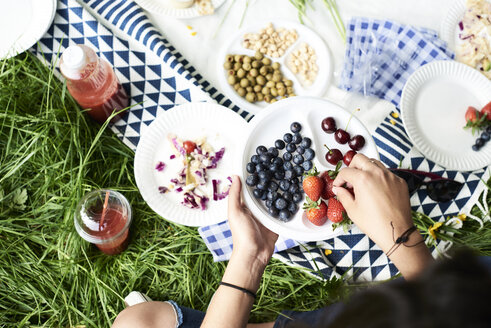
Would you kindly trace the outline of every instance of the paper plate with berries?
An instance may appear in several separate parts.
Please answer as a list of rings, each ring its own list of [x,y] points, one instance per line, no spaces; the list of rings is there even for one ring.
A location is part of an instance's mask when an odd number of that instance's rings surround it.
[[[247,128],[247,122],[228,108],[215,104],[199,102],[180,105],[161,113],[143,133],[136,149],[134,170],[136,183],[143,198],[153,210],[167,220],[187,226],[200,226],[214,224],[225,220],[227,216],[227,197],[231,182],[230,176],[239,172],[235,162],[238,155],[238,146]]]
[[[453,61],[436,61],[425,65],[414,72],[407,81],[402,93],[401,104],[401,116],[408,134],[412,142],[426,158],[450,170],[470,171],[482,168],[491,164],[491,152],[490,133],[485,131],[490,125],[490,105],[486,106],[491,100],[491,84],[489,80],[477,71],[466,65]],[[472,113],[466,114],[470,106]],[[472,121],[469,125],[467,119]]]
[[[243,28],[235,34],[225,43],[218,53],[217,62],[218,81],[223,92],[236,104],[241,108],[253,113],[257,112],[271,103],[293,95],[319,97],[324,95],[330,82],[332,74],[332,62],[330,53],[324,41],[313,31],[304,25],[285,20],[273,20],[269,22],[262,22]]]
[[[323,240],[339,234],[350,228],[349,222],[341,205],[332,194],[332,182],[337,170],[348,165],[356,152],[360,152],[371,158],[379,158],[374,140],[364,125],[348,111],[337,105],[321,98],[307,97],[295,97],[279,101],[265,108],[251,120],[247,138],[241,146],[243,152],[240,158],[241,171],[244,183],[244,200],[252,212],[266,227],[284,237],[302,241],[314,241]]]

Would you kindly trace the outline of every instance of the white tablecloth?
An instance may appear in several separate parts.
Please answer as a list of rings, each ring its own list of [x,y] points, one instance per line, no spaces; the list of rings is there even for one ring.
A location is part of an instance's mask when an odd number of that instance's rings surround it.
[[[151,13],[149,15],[153,22],[168,39],[201,74],[220,91],[224,93],[219,87],[217,72],[215,68],[216,52],[231,35],[236,32],[245,7],[246,0],[236,0],[225,22],[213,38],[220,22],[232,0],[227,0],[213,15],[190,19],[180,20]],[[308,15],[313,24],[309,26],[321,36],[328,46],[333,57],[334,77],[324,97],[349,109],[360,107],[361,111],[356,114],[373,133],[378,124],[394,107],[389,102],[371,98],[365,98],[361,96],[343,91],[336,87],[336,82],[342,68],[345,47],[332,21],[329,13],[322,0],[314,0],[315,11],[309,10]],[[440,25],[446,14],[448,6],[455,0],[337,0],[339,10],[345,24],[352,16],[361,16],[385,19],[391,19],[402,23],[429,28],[439,31]],[[275,18],[287,19],[298,21],[296,9],[286,0],[251,0],[242,26],[268,20]],[[189,24],[197,34],[193,36],[187,27]]]

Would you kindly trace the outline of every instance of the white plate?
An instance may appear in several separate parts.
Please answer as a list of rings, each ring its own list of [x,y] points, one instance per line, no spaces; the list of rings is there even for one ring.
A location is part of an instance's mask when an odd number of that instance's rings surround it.
[[[54,18],[57,5],[57,0],[0,0],[0,59],[9,58],[23,52],[32,46],[43,36],[50,26]]]
[[[205,16],[198,12],[196,4],[194,4],[188,8],[176,8],[172,7],[163,0],[135,0],[142,8],[148,11],[153,13],[176,18],[181,19],[191,18]],[[226,0],[212,0],[212,4],[216,11]]]
[[[239,169],[234,167],[238,150],[237,145],[239,141],[244,135],[247,124],[245,120],[229,109],[216,104],[206,103],[188,103],[171,109],[163,113],[155,119],[142,135],[135,154],[135,177],[137,185],[143,198],[153,210],[167,220],[180,224],[190,226],[198,226],[214,224],[225,220],[227,211],[227,198],[216,202],[210,197],[207,210],[203,211],[188,208],[180,204],[182,197],[182,193],[169,192],[161,195],[158,190],[158,186],[169,186],[170,179],[175,177],[177,171],[181,168],[178,158],[171,160],[172,148],[167,138],[168,133],[176,134],[181,140],[195,140],[206,136],[208,142],[217,152],[221,147],[225,147],[225,153],[217,168],[208,170],[208,185],[202,188],[208,195],[212,196],[211,180],[215,178],[225,182],[227,177],[238,173]],[[162,172],[158,172],[155,167],[160,160],[167,165]]]
[[[320,172],[335,168],[325,160],[326,150],[324,144],[337,148],[344,154],[349,149],[348,145],[339,145],[334,139],[334,134],[326,134],[321,128],[321,122],[325,117],[332,116],[336,121],[338,127],[345,128],[351,113],[339,106],[324,99],[311,97],[295,97],[276,102],[264,109],[251,120],[247,138],[241,147],[243,153],[240,159],[243,181],[247,178],[246,166],[258,145],[263,145],[268,148],[274,145],[275,140],[281,139],[285,133],[290,132],[290,126],[292,122],[299,122],[302,126],[301,132],[302,136],[311,138],[313,143],[312,147],[316,153],[314,164]],[[246,186],[243,188],[245,202],[252,212],[266,227],[284,237],[290,238],[301,241],[313,241],[324,240],[343,233],[342,227],[333,232],[330,220],[320,227],[311,224],[300,209],[290,222],[282,222],[268,215],[267,210],[263,202],[255,198],[252,194],[253,188]],[[371,158],[380,158],[374,141],[367,129],[357,118],[353,117],[347,130],[352,135],[361,134],[367,142],[360,152]],[[280,156],[285,152],[281,149]],[[302,200],[299,207],[303,204]]]
[[[460,30],[458,24],[463,18],[465,13],[466,7],[466,0],[455,0],[450,6],[444,19],[441,24],[440,29],[440,36],[443,40],[447,42],[448,47],[454,51],[455,51],[460,41],[459,36]]]
[[[281,65],[281,71],[285,77],[294,82],[294,89],[297,96],[309,96],[320,97],[324,95],[330,82],[332,73],[332,62],[330,53],[324,41],[313,31],[305,26],[292,21],[282,20],[267,21],[243,28],[228,40],[220,50],[217,57],[217,64],[218,79],[220,87],[227,96],[236,104],[241,108],[253,113],[255,113],[270,104],[263,102],[250,103],[238,95],[231,85],[228,84],[226,70],[222,67],[227,54],[243,54],[251,56],[255,54],[254,50],[247,49],[242,46],[243,36],[247,33],[258,33],[261,29],[266,27],[271,21],[276,29],[283,27],[289,30],[296,30],[298,35],[296,42],[288,48],[283,56],[278,58],[271,58],[273,62],[279,62]],[[317,57],[317,63],[319,70],[316,79],[312,85],[308,87],[303,87],[293,73],[287,67],[286,60],[292,51],[296,50],[298,46],[303,43],[307,43],[314,49]]]
[[[466,171],[478,169],[491,164],[491,142],[476,152],[471,149],[478,135],[473,136],[469,130],[464,130],[466,109],[470,106],[480,109],[491,100],[491,82],[477,71],[461,63],[453,61],[435,61],[423,66],[414,72],[407,81],[402,93],[401,106],[401,115],[407,132],[413,143],[426,158],[448,169]]]

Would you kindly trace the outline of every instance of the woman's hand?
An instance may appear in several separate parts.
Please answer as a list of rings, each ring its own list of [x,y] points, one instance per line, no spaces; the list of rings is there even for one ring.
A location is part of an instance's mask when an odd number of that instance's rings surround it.
[[[232,186],[229,192],[228,199],[228,215],[229,225],[232,232],[233,244],[233,257],[238,257],[244,260],[257,260],[265,266],[269,261],[273,253],[275,243],[279,235],[272,232],[256,220],[248,208],[242,203],[241,196],[241,179],[237,176],[232,176]]]
[[[355,224],[365,233],[386,253],[393,246],[397,238],[413,225],[407,184],[404,180],[392,173],[379,161],[368,158],[362,154],[356,154],[349,167],[341,170],[333,183],[333,191],[346,210],[348,215]],[[410,236],[408,241],[394,252],[391,258],[401,272],[406,278],[418,273],[431,257],[430,253],[425,244],[419,242],[423,240],[419,232],[415,231]],[[345,184],[353,188],[354,195],[344,188]],[[407,247],[407,245],[414,245],[419,243],[416,247]]]

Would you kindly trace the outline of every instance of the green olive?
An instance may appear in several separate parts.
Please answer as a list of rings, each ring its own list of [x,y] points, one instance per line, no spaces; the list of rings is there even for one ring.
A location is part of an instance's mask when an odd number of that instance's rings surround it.
[[[237,77],[242,78],[244,77],[246,73],[245,70],[244,70],[241,68],[237,70]]]
[[[264,57],[263,59],[262,57],[262,63],[265,65],[271,65],[271,60],[268,58]]]
[[[266,80],[265,77],[260,75],[260,77],[259,75],[256,79],[257,84],[260,85],[261,85],[261,86],[266,84]]]
[[[243,57],[243,55],[235,55],[234,58],[235,62],[240,63],[242,63]]]
[[[266,66],[262,66],[259,71],[259,72],[262,76],[266,76],[268,73],[267,68]]]
[[[254,93],[250,92],[248,93],[247,93],[246,97],[245,97],[248,102],[252,102],[251,103],[256,101],[256,95]]]
[[[274,76],[270,73],[266,75],[266,80],[271,81],[273,77]]]
[[[242,67],[244,70],[248,71],[252,68],[250,63],[244,63],[243,62]]]
[[[255,59],[259,60],[263,59],[264,56],[263,55],[260,51],[256,51],[255,56],[254,54]]]
[[[281,80],[281,75],[279,74],[274,74],[272,78],[272,81],[276,82],[280,82]]]
[[[253,92],[253,88],[250,86],[246,88],[246,91],[249,92]]]
[[[262,88],[261,85],[257,84],[258,85],[255,85],[253,89],[255,93],[261,92]]]
[[[274,75],[278,75],[282,76],[281,71],[277,69],[273,70],[273,72]]]
[[[271,88],[270,91],[272,96],[276,97],[278,96],[278,92],[276,88]]]
[[[264,97],[264,101],[269,103],[270,101],[271,103],[272,96],[270,95],[265,95]]]
[[[261,91],[262,93],[262,94],[266,95],[270,94],[270,89],[267,87],[263,87]]]
[[[272,63],[272,68],[276,70],[279,70],[280,68],[280,63],[276,62]]]
[[[293,87],[287,87],[287,93],[290,95],[294,93]]]
[[[261,93],[260,92],[256,93],[257,102],[258,101],[263,101],[264,97],[265,96]]]
[[[237,92],[241,97],[244,97],[246,95],[246,91],[245,89],[241,87],[241,88],[238,89]]]
[[[253,68],[257,68],[261,67],[261,65],[259,61],[255,60],[251,63],[251,65]]]
[[[234,62],[233,69],[236,71],[238,71],[242,66],[240,63],[236,62],[235,64]]]
[[[266,83],[266,87],[271,88],[275,87],[275,83],[273,81],[269,81]]]
[[[240,81],[240,83],[241,87],[245,88],[249,86],[250,82],[246,78],[242,78]]]
[[[237,80],[235,76],[231,75],[229,75],[228,78],[228,82],[230,85],[234,85],[235,84]]]
[[[285,83],[279,82],[277,83],[276,84],[276,88],[279,89],[284,89],[287,87],[283,84]]]
[[[280,96],[284,96],[286,94],[286,90],[283,88],[277,88],[278,94]]]
[[[291,87],[293,86],[293,82],[290,80],[287,79],[285,80],[284,81],[285,86],[290,87]]]
[[[235,71],[233,70],[229,70],[228,69],[227,74],[230,75],[234,76],[235,75]]]
[[[233,62],[234,60],[234,56],[230,55],[226,55],[225,60],[225,62]]]
[[[224,69],[228,70],[232,69],[233,66],[231,62],[226,61],[223,65]]]
[[[294,93],[290,94],[289,93],[289,97],[294,97],[297,95]]]
[[[235,85],[234,83],[234,88],[237,92],[240,87],[240,83],[236,83]]]
[[[257,77],[259,74],[258,70],[255,68],[254,68],[250,70],[250,75],[254,77]]]
[[[250,63],[252,62],[252,58],[248,56],[244,56],[243,61],[245,63]]]
[[[278,100],[276,98],[272,98],[270,102],[270,103],[274,103]]]

